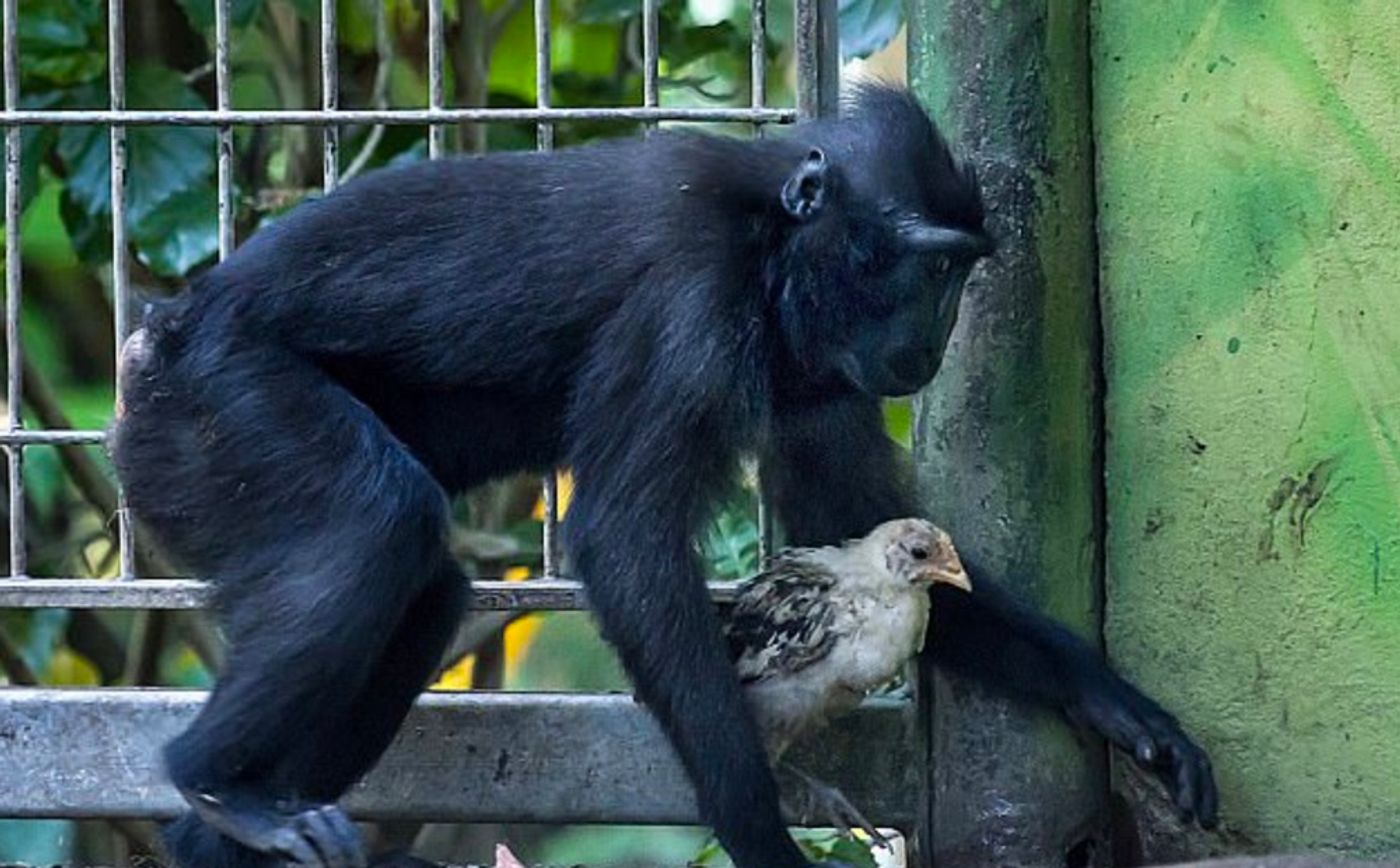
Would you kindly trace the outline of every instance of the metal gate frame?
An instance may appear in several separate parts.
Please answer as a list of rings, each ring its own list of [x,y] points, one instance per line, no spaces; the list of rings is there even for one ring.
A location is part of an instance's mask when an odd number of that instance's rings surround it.
[[[10,574],[0,579],[0,608],[194,609],[209,603],[209,588],[195,579],[138,576],[130,522],[120,497],[117,510],[118,580],[28,577],[22,465],[26,446],[102,445],[104,431],[25,428],[22,418],[21,133],[27,127],[92,125],[108,127],[110,138],[114,331],[119,352],[131,317],[125,218],[128,127],[197,126],[217,129],[219,259],[234,250],[233,127],[300,125],[322,129],[325,189],[338,184],[339,126],[354,124],[427,126],[430,159],[444,153],[445,126],[465,122],[535,122],[539,149],[553,148],[555,123],[582,120],[744,122],[759,128],[832,113],[839,95],[835,0],[795,0],[796,106],[767,105],[764,48],[767,0],[752,0],[751,100],[747,108],[667,108],[659,102],[658,0],[643,0],[644,105],[603,108],[563,108],[550,105],[550,0],[534,0],[537,104],[533,109],[452,108],[445,106],[443,0],[428,0],[428,105],[413,109],[341,109],[338,104],[336,0],[321,0],[319,109],[239,110],[231,104],[229,0],[214,0],[216,108],[200,110],[130,110],[125,107],[124,0],[108,0],[109,107],[101,110],[21,110],[17,0],[3,0],[3,127],[5,131],[5,323],[8,409],[0,435],[8,463]],[[437,693],[421,698],[385,759],[348,797],[347,805],[359,818],[437,821],[695,823],[694,794],[652,719],[627,696],[578,694]],[[154,689],[63,689],[11,687],[0,692],[0,816],[40,818],[160,818],[174,815],[182,804],[160,770],[159,747],[188,723],[204,694],[197,691]],[[874,701],[797,752],[811,770],[839,783],[876,821],[909,831],[920,825],[928,804],[926,712],[908,701]],[[476,580],[472,606],[478,610],[578,610],[586,606],[582,588],[558,573],[556,481],[552,474],[545,479],[544,576],[519,582]],[[713,585],[715,601],[726,604],[731,588]]]

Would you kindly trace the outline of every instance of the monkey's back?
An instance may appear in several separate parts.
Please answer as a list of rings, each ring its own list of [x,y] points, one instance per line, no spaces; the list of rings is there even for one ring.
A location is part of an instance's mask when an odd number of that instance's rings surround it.
[[[748,186],[777,193],[781,183],[780,145],[681,135],[661,135],[649,140],[618,140],[551,153],[507,153],[424,162],[372,172],[317,200],[308,201],[255,234],[228,259],[195,281],[182,319],[183,327],[276,342],[298,353],[335,363],[380,365],[382,371],[419,386],[504,385],[531,377],[581,353],[599,325],[627,298],[664,272],[704,263],[721,271],[751,268],[734,227],[749,228],[741,212],[763,206]],[[516,351],[482,358],[481,348],[504,343]]]

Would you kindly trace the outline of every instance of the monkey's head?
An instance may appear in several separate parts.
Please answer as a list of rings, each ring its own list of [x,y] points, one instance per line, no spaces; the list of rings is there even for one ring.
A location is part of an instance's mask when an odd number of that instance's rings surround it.
[[[990,254],[995,246],[985,229],[981,196],[972,169],[958,161],[912,94],[884,85],[858,88],[840,118],[812,125],[779,196],[788,229],[781,261],[779,315],[788,345],[799,364],[819,380],[837,379],[865,393],[883,396],[907,395],[928,383],[938,371],[956,317],[964,283],[977,261]]]

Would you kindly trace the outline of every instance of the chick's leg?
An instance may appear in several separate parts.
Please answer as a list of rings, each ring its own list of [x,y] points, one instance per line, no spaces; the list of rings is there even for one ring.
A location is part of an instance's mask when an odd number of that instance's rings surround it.
[[[850,836],[853,828],[859,828],[878,846],[889,850],[890,842],[838,788],[815,777],[788,762],[781,762],[779,772],[785,783],[791,782],[791,788],[797,791],[800,802],[795,805],[784,798],[784,808],[802,823],[812,820],[829,823],[844,835]]]

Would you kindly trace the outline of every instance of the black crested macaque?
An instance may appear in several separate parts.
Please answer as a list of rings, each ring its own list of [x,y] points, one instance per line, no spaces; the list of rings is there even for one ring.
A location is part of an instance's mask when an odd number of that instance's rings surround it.
[[[694,780],[703,817],[741,868],[796,868],[806,861],[783,828],[774,781],[708,600],[691,539],[744,452],[760,456],[762,480],[790,544],[834,544],[918,511],[900,453],[884,434],[879,399],[915,392],[937,374],[968,272],[992,250],[977,184],[908,92],[870,85],[855,91],[840,115],[757,141],[668,132],[547,153],[504,153],[420,163],[371,173],[300,207],[260,232],[176,299],[154,306],[122,351],[123,404],[110,446],[132,512],[155,544],[181,566],[212,581],[231,650],[225,670],[196,721],[166,749],[167,770],[193,810],[166,829],[168,849],[183,868],[247,868],[285,863],[336,868],[366,864],[359,833],[335,801],[377,761],[434,669],[468,602],[468,582],[445,548],[448,498],[502,475],[571,466],[578,484],[564,533],[567,550],[605,634]],[[1156,769],[1184,816],[1213,823],[1217,796],[1206,757],[1161,708],[1123,680],[1071,632],[1018,605],[974,564],[966,564],[977,593],[936,588],[934,652],[950,668],[1060,709]]]

